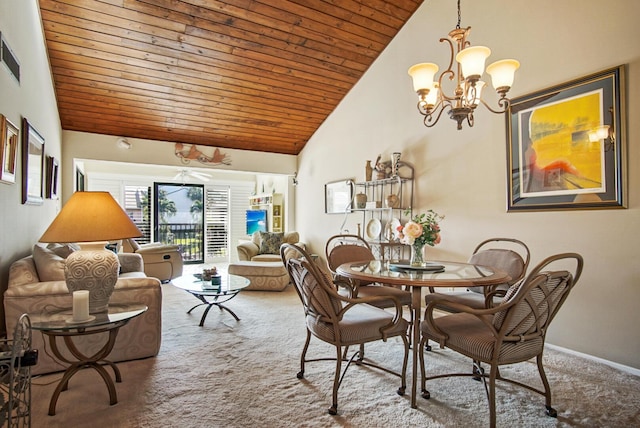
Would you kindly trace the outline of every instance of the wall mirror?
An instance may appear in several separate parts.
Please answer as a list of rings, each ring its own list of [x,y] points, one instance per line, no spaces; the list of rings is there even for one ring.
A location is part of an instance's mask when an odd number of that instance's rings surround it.
[[[325,184],[325,213],[330,214],[346,213],[352,211],[353,189],[353,181],[349,179],[346,179]]]
[[[44,155],[44,138],[31,125],[26,118],[23,118],[23,159],[22,163],[23,185],[23,204],[30,204],[39,205],[43,203],[43,177]]]

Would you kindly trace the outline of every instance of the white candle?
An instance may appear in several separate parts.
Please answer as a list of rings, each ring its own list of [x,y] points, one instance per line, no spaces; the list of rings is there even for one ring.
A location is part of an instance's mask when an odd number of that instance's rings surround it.
[[[80,322],[89,319],[89,292],[90,291],[86,290],[73,291],[73,321]]]

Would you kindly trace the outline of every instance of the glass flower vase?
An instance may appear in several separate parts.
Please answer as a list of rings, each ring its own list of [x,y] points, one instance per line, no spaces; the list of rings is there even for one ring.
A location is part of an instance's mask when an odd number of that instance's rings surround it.
[[[423,252],[425,244],[414,243],[411,247],[411,252],[410,265],[413,267],[426,267],[426,261],[424,257],[424,253]]]

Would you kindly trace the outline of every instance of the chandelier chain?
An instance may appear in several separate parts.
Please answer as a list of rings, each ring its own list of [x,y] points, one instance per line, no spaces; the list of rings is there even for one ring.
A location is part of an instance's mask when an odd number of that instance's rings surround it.
[[[461,27],[461,12],[460,1],[462,0],[458,0],[457,3],[457,12],[458,12],[456,29],[460,29]]]

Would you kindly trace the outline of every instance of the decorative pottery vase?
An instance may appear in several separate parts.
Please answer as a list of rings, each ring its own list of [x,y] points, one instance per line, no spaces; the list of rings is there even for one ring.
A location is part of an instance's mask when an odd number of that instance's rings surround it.
[[[356,208],[361,209],[362,209],[366,208],[367,196],[367,195],[363,193],[359,193],[355,195],[355,198]]]
[[[411,252],[410,265],[413,267],[426,267],[426,262],[423,251],[425,244],[414,243],[411,247]]]
[[[401,154],[400,152],[395,152],[392,154],[391,163],[392,172],[391,177],[395,177],[398,175],[399,165],[400,158]]]
[[[397,195],[393,194],[389,194],[385,199],[385,204],[387,208],[397,208],[399,203],[399,199]]]
[[[372,179],[373,168],[371,164],[371,160],[367,160],[366,162],[365,171],[365,181],[371,181]]]

